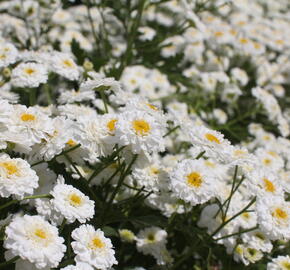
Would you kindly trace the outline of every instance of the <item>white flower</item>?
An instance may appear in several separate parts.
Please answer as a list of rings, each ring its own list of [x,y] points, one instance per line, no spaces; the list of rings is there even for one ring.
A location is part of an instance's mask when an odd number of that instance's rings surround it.
[[[256,211],[258,216],[258,223],[260,226],[261,231],[265,233],[270,239],[274,240],[282,238],[286,239],[290,239],[290,202],[287,202],[280,197],[272,196],[271,197],[267,196],[267,197],[258,198],[257,203],[257,207]]]
[[[163,248],[166,246],[167,240],[167,232],[164,230],[158,227],[149,227],[139,232],[136,239],[136,243],[138,251],[139,251],[146,255],[148,254],[152,255],[158,251],[158,250]]]
[[[76,80],[78,79],[80,74],[78,66],[75,63],[73,59],[69,55],[62,53],[54,53],[50,59],[51,63],[51,71],[56,73],[64,77],[69,80]]]
[[[78,102],[86,101],[90,100],[94,100],[95,96],[94,92],[90,90],[86,91],[65,90],[62,90],[58,99],[58,101],[60,104],[64,104]]]
[[[6,67],[7,66],[15,62],[17,58],[17,54],[18,52],[14,45],[10,43],[4,43],[0,42],[0,68]]]
[[[138,30],[141,34],[139,37],[140,40],[144,41],[148,40],[152,40],[156,34],[156,31],[153,29],[149,27],[145,26],[143,27],[139,27]]]
[[[223,134],[217,131],[213,130],[210,129],[204,126],[192,126],[193,124],[192,122],[190,127],[188,122],[186,129],[187,129],[192,143],[203,147],[209,154],[221,159],[224,160],[228,158],[228,153],[230,149],[230,142],[224,138]]]
[[[180,162],[176,167],[170,174],[171,186],[171,190],[181,199],[188,202],[192,205],[200,204],[205,202],[214,197],[216,193],[216,183],[218,180],[218,176],[214,177],[210,171],[206,168],[202,160],[191,160],[187,159]]]
[[[151,116],[145,112],[135,110],[137,111],[127,111],[121,114],[116,125],[116,129],[115,133],[120,145],[130,145],[133,153],[138,154],[142,152],[146,153],[150,153],[156,151],[164,151],[164,140],[162,136],[165,134],[164,129],[165,127],[161,125]]]
[[[103,232],[99,229],[95,230],[92,225],[82,225],[78,228],[72,232],[72,238],[75,240],[71,244],[76,255],[75,261],[80,262],[85,262],[90,264],[98,269],[106,269],[112,267],[112,265],[117,264],[117,262],[114,255],[115,253],[110,239],[105,237]]]
[[[42,83],[46,83],[48,79],[48,75],[46,67],[42,64],[30,62],[31,63],[23,63],[19,64],[16,68],[13,69],[12,74],[12,83],[14,86],[21,87],[31,87],[29,88],[37,87]]]
[[[33,216],[25,215],[22,217],[18,216],[7,226],[5,232],[7,237],[4,242],[4,247],[12,252],[14,256],[19,256],[23,259],[35,264],[37,268],[51,267],[52,268],[57,267],[63,256],[67,246],[63,245],[64,239],[58,236],[58,232],[57,228],[53,226],[39,216]]]
[[[37,145],[33,148],[33,153],[38,157],[44,158],[46,160],[51,160],[55,156],[61,153],[61,152],[67,145],[72,147],[76,145],[75,138],[75,133],[77,133],[77,125],[71,119],[67,119],[61,116],[60,117],[56,117],[51,120],[51,128],[53,128],[53,132],[51,134],[41,141],[41,143]]]
[[[9,197],[10,195],[14,195],[18,197],[23,198],[25,194],[29,195],[33,194],[33,190],[38,187],[38,177],[35,171],[31,169],[27,161],[20,158],[11,158],[5,154],[0,154],[0,197]]]
[[[267,264],[267,270],[286,270],[290,269],[290,258],[287,254],[286,256],[278,256],[277,258],[273,258],[272,261]]]
[[[150,255],[154,256],[157,261],[158,266],[159,265],[164,265],[172,262],[172,259],[169,253],[166,248],[167,239],[167,232],[164,230],[158,227],[150,227],[143,230],[142,230],[138,233],[136,241],[137,249],[139,251],[146,255]]]
[[[47,139],[49,135],[53,135],[53,127],[51,118],[49,117],[39,109],[32,107],[28,107],[21,105],[14,105],[13,110],[9,112],[9,120],[4,124],[7,124],[10,133],[16,134],[20,134],[26,137],[26,143],[29,143],[29,147],[30,146],[36,143],[40,143],[42,139]]]
[[[84,194],[77,189],[70,185],[66,185],[60,181],[54,188],[51,193],[54,197],[51,202],[54,209],[65,217],[68,223],[73,223],[76,219],[81,223],[85,223],[87,219],[91,219],[94,215],[94,201],[90,200],[89,197]]]

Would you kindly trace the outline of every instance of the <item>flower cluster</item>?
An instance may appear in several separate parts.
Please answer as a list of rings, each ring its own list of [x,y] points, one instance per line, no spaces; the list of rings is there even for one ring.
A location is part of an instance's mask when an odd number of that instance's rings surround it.
[[[103,270],[124,269],[183,269],[223,269],[246,267],[251,264],[253,269],[290,269],[289,247],[290,233],[290,108],[290,40],[289,3],[285,0],[276,1],[270,0],[201,1],[179,0],[161,1],[131,0],[109,1],[11,0],[0,2],[0,268],[15,264],[15,269]]]

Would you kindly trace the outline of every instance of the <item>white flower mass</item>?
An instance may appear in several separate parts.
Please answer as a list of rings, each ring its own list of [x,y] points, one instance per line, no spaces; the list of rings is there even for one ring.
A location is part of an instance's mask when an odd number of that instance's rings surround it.
[[[290,0],[124,0],[112,1],[90,0],[1,0],[0,5],[0,268],[7,270],[108,270],[209,269],[289,270],[290,206]]]

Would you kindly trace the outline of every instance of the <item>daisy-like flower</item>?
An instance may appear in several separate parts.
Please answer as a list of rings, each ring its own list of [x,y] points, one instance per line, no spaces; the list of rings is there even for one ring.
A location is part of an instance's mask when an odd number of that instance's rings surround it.
[[[237,245],[234,251],[234,260],[240,262],[238,261],[242,261],[245,265],[249,265],[249,263],[254,263],[258,261],[263,258],[263,253],[259,250],[243,244],[238,244],[240,245]]]
[[[24,215],[23,217],[19,216],[13,219],[11,223],[7,226],[5,231],[6,235],[6,238],[4,242],[4,247],[12,252],[13,256],[20,256],[23,260],[27,260],[32,263],[38,268],[50,267],[51,268],[57,267],[63,256],[66,250],[66,246],[63,244],[64,240],[62,237],[59,237],[57,228],[53,226],[42,218],[41,216],[34,216]]]
[[[253,190],[255,194],[256,193],[260,194],[260,196],[280,196],[282,199],[284,194],[282,187],[277,178],[277,176],[268,170],[259,170],[257,169],[248,175],[249,181],[246,182],[248,185],[249,190]]]
[[[167,242],[167,232],[164,230],[158,227],[150,227],[140,231],[137,236],[136,243],[138,251],[139,251],[146,255],[148,254],[152,255],[153,254],[157,251],[165,247],[165,246]]]
[[[261,231],[265,233],[271,240],[274,240],[282,238],[286,239],[290,239],[290,203],[285,201],[283,198],[275,196],[271,196],[271,200],[267,197],[258,198],[256,207],[258,208],[256,210],[258,218],[258,223],[260,226]]]
[[[47,82],[48,78],[48,73],[46,68],[43,64],[30,62],[31,63],[22,63],[18,65],[15,69],[13,69],[11,77],[12,77],[12,84],[18,87],[37,87],[42,83],[43,83]]]
[[[116,124],[116,136],[119,140],[119,145],[130,145],[133,153],[138,154],[142,152],[145,153],[151,153],[155,151],[164,151],[164,141],[163,136],[165,132],[165,127],[158,123],[155,118],[143,111],[135,111],[127,111],[121,114],[117,123]]]
[[[51,71],[56,73],[64,77],[69,80],[76,80],[78,79],[80,74],[79,69],[79,68],[74,61],[69,55],[62,53],[56,53],[52,56],[51,61]]]
[[[136,239],[136,238],[135,234],[131,231],[127,229],[120,229],[119,232],[120,237],[122,241],[131,243],[135,241]]]
[[[38,187],[38,177],[35,171],[31,169],[31,168],[28,162],[20,158],[11,158],[5,154],[1,154],[0,157],[0,197],[8,197],[12,195],[22,198],[26,195],[29,195],[33,194],[33,190]]]
[[[157,264],[160,265],[164,265],[172,262],[172,259],[167,249],[166,250],[167,236],[167,232],[164,230],[158,227],[150,227],[143,230],[142,230],[138,233],[136,241],[137,249],[139,251],[146,255],[151,255],[157,260]]]
[[[287,254],[286,256],[278,256],[277,258],[273,258],[272,261],[267,264],[267,270],[289,270],[290,268],[290,258]]]
[[[54,209],[65,217],[68,223],[73,223],[76,219],[81,223],[85,223],[87,219],[91,219],[94,215],[94,201],[90,200],[88,196],[87,196],[77,189],[70,185],[66,185],[63,178],[59,178],[58,184],[54,188],[51,193],[54,197],[51,202]]]
[[[7,66],[15,62],[17,58],[17,54],[18,52],[14,45],[10,43],[1,43],[0,41],[0,68],[6,67]]]
[[[95,230],[92,225],[82,225],[78,228],[72,232],[72,238],[75,240],[71,244],[76,255],[75,262],[85,262],[99,269],[107,269],[111,267],[115,264],[117,264],[117,260],[115,258],[115,253],[110,239],[105,237],[103,232],[99,229]]]
[[[7,123],[11,132],[15,133],[19,133],[25,136],[29,140],[30,146],[36,143],[40,143],[42,139],[47,139],[49,135],[52,135],[54,131],[52,121],[48,116],[39,109],[32,107],[28,107],[21,105],[15,105],[13,110],[9,113],[10,118]]]
[[[205,202],[215,196],[216,192],[215,187],[217,180],[209,171],[205,166],[203,160],[191,160],[187,159],[180,162],[176,167],[170,174],[171,185],[171,189],[176,196],[192,205],[200,204]]]
[[[207,152],[214,156],[223,160],[227,160],[228,159],[228,155],[230,144],[230,142],[224,138],[223,134],[217,131],[213,130],[210,129],[204,126],[196,126],[194,127],[191,125],[185,128],[189,131],[188,132],[190,137],[193,144],[204,147]]]

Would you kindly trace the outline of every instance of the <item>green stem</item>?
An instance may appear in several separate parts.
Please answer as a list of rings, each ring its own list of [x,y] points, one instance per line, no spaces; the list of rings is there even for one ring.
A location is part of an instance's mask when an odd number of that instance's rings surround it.
[[[136,17],[133,23],[127,42],[127,48],[123,59],[122,60],[118,73],[118,75],[116,79],[119,79],[120,78],[125,67],[129,64],[130,64],[132,56],[133,45],[137,32],[139,26],[141,21],[142,15],[146,0],[140,0]]]
[[[8,202],[3,205],[0,206],[0,210],[4,209],[10,206],[11,205],[18,203],[18,200],[12,200]]]
[[[181,127],[179,125],[171,129],[164,135],[163,134],[164,139],[166,137],[179,128]]]
[[[231,233],[233,234],[226,235],[222,237],[214,239],[214,241],[218,241],[224,239],[229,238],[233,236],[239,235],[247,232],[253,231],[259,228],[259,226],[257,226],[244,230],[240,231],[236,233]]]
[[[12,264],[20,258],[20,256],[16,256],[11,259],[5,262],[1,263],[0,264],[0,269],[5,267],[11,264]]]
[[[80,147],[81,145],[82,144],[78,144],[74,146],[73,147],[66,150],[59,154],[54,157],[54,159],[60,156],[68,153]],[[48,161],[43,160],[41,161],[36,162],[32,164],[31,163],[31,167],[35,166],[39,164],[41,164],[46,162]]]
[[[36,90],[35,88],[31,88],[30,90],[29,88],[29,102],[30,106],[32,106],[36,104]]]
[[[102,99],[104,105],[105,111],[107,114],[108,112],[108,108],[106,99],[105,95],[104,90],[100,90],[99,93],[100,91],[100,95]]]
[[[12,200],[3,205],[0,206],[0,210],[4,209],[10,206],[11,205],[15,204],[21,201],[23,201],[29,199],[45,198],[51,198],[53,197],[49,194],[44,194],[40,195],[36,195],[24,197],[23,199],[19,200]]]
[[[246,211],[249,207],[255,203],[256,199],[256,197],[254,197],[248,204],[247,206],[246,206],[240,211],[229,219],[222,223],[210,236],[212,237],[216,234],[224,227],[230,222],[237,217]]]
[[[235,185],[237,178],[238,171],[238,167],[236,164],[234,174],[233,181],[231,189],[230,195],[228,199],[228,201],[226,205],[226,208],[224,213],[223,222],[225,219],[227,214],[231,201],[232,198],[234,194],[235,189]]]
[[[206,151],[202,151],[202,152],[198,154],[198,155],[194,158],[198,160],[200,158],[206,153]]]

